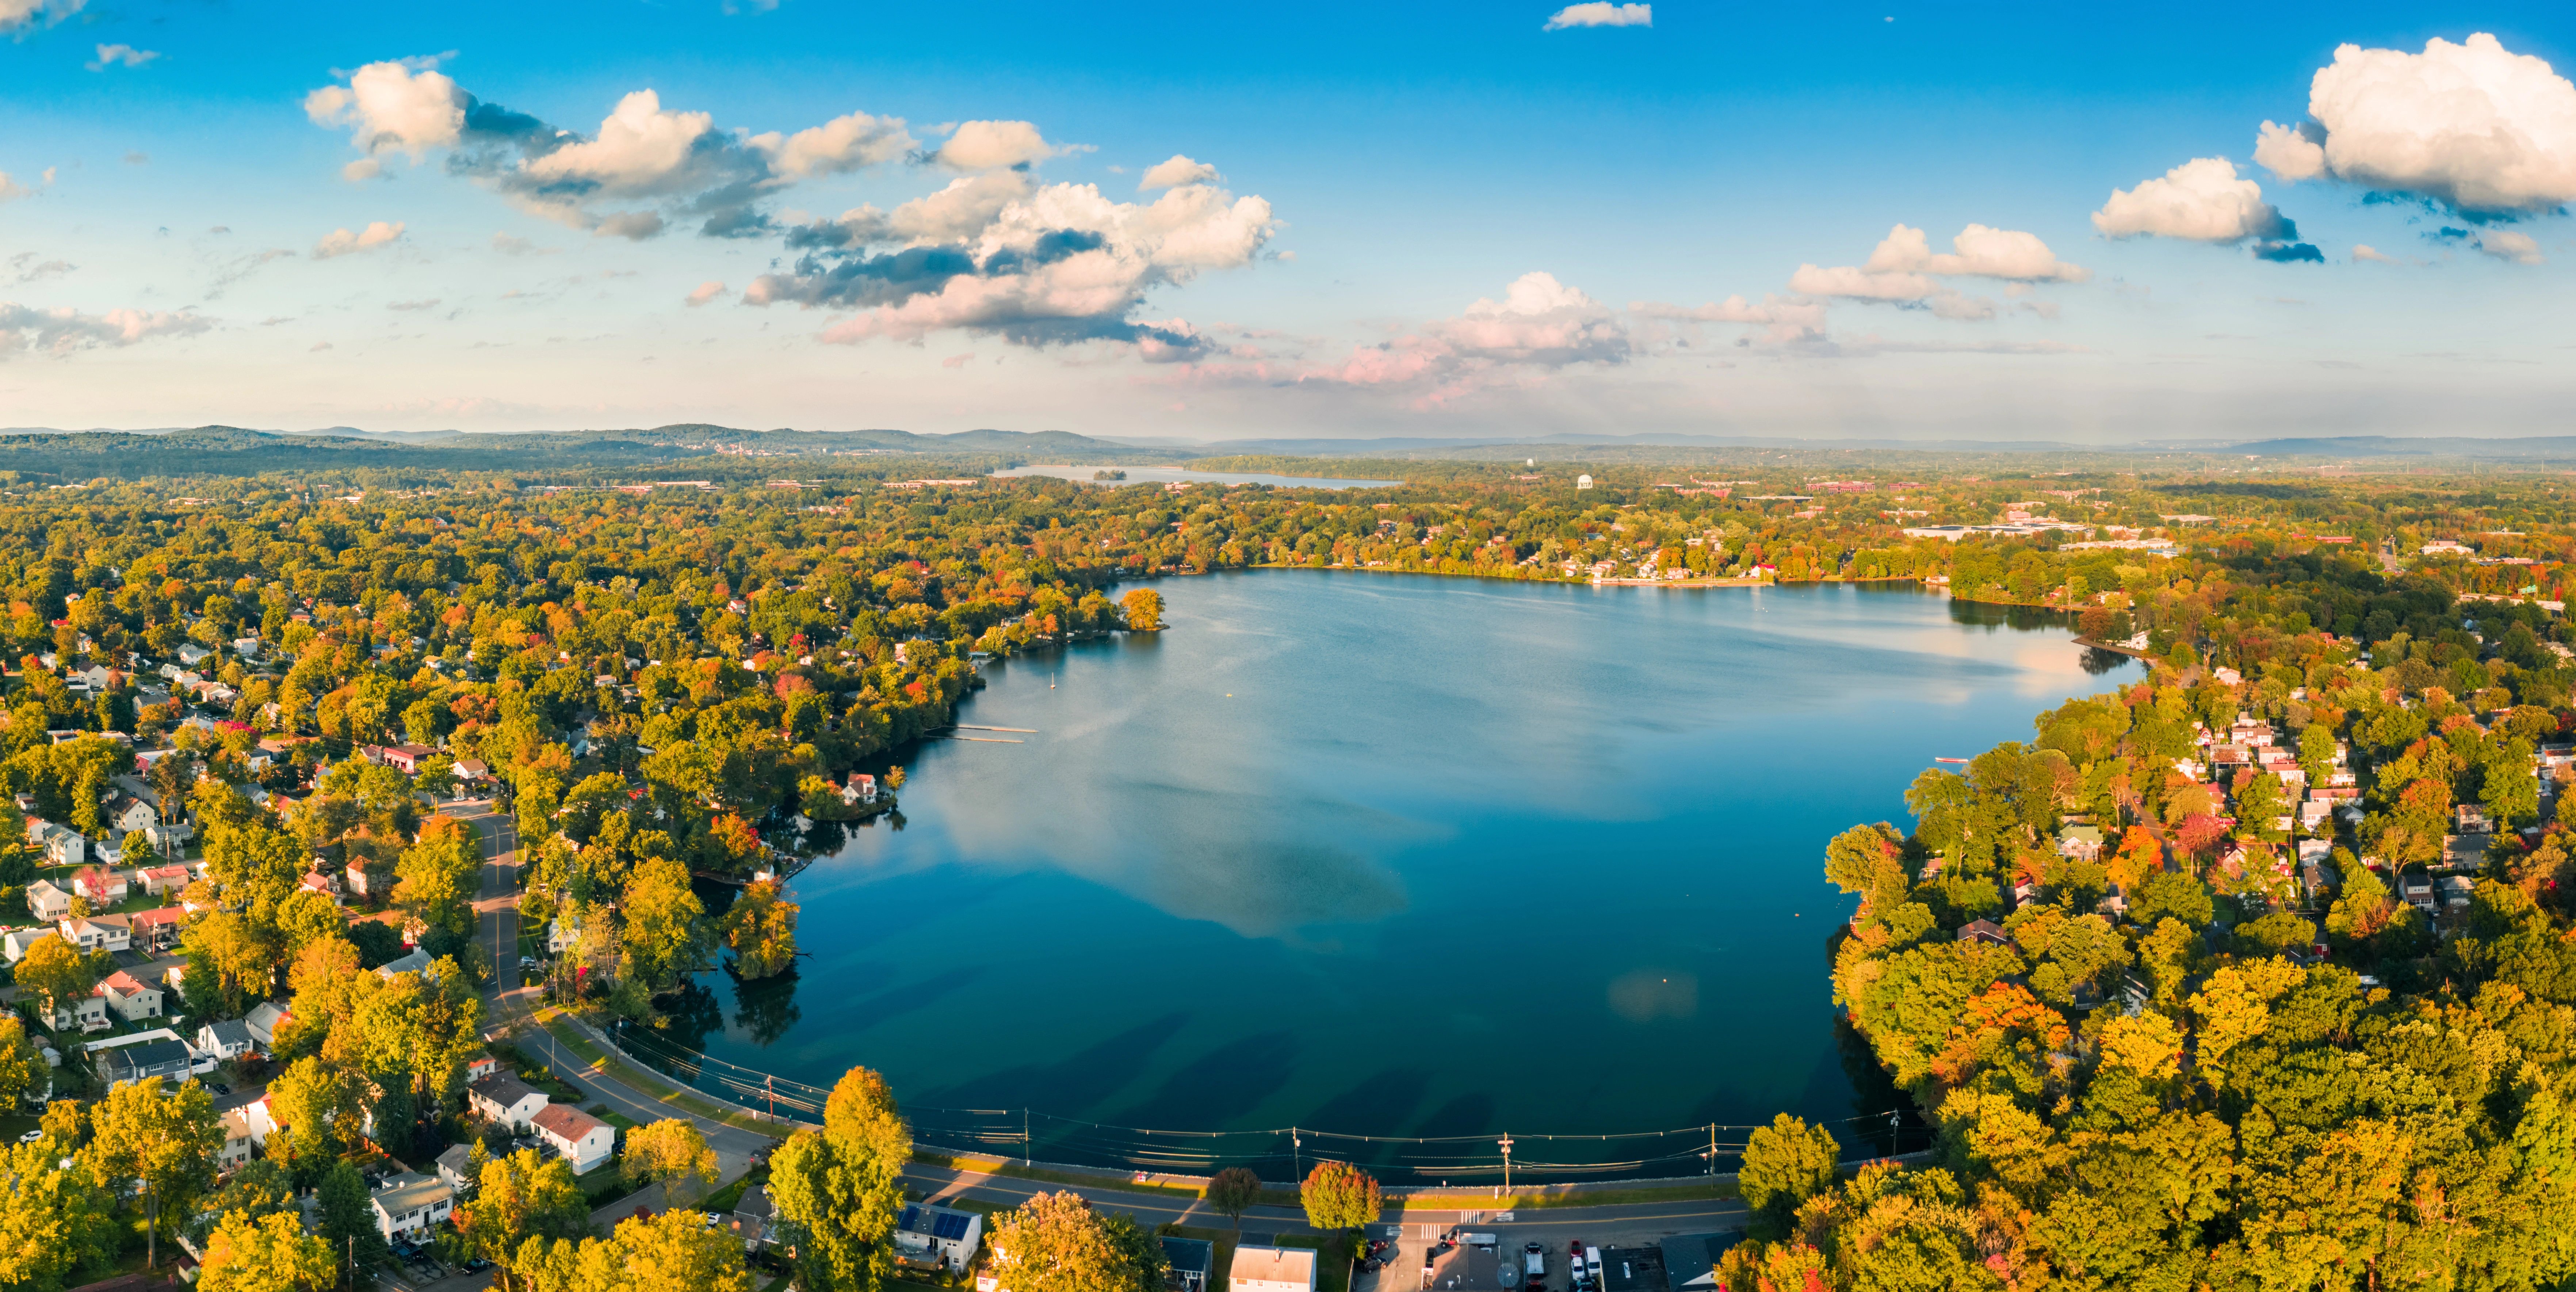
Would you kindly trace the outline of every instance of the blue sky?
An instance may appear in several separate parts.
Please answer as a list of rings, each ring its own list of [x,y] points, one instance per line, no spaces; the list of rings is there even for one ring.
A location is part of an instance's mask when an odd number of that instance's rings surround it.
[[[1556,5],[1365,6],[1107,15],[1073,6],[905,8],[709,0],[370,11],[331,6],[0,0],[0,372],[0,424],[518,429],[713,421],[750,426],[1050,429],[1192,437],[1682,432],[2102,440],[2295,433],[2526,434],[2558,431],[2570,371],[2563,274],[2576,181],[2576,54],[2564,5],[2347,6],[2305,14],[2184,6],[2115,17],[2061,6],[1866,9],[1655,3],[1649,23],[1545,29]],[[2126,209],[2110,199],[2199,158],[2207,165]],[[520,113],[506,131],[464,122],[468,103]],[[2291,127],[2268,162],[2254,161],[2263,122]],[[623,144],[603,122],[624,103],[640,132]],[[699,232],[720,209],[738,237]]]

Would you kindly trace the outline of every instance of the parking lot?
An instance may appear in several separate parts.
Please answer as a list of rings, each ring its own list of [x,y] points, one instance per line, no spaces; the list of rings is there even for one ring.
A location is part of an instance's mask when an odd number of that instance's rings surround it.
[[[1578,1292],[1571,1254],[1578,1243],[1601,1262],[1597,1272],[1586,1265],[1579,1292],[1693,1292],[1714,1287],[1707,1275],[1719,1255],[1741,1237],[1738,1230],[1711,1232],[1704,1225],[1689,1230],[1649,1220],[1586,1224],[1555,1221],[1541,1210],[1524,1213],[1469,1214],[1456,1223],[1371,1225],[1369,1238],[1391,1244],[1375,1256],[1381,1268],[1357,1274],[1353,1292]],[[1530,1274],[1533,1255],[1540,1271]]]

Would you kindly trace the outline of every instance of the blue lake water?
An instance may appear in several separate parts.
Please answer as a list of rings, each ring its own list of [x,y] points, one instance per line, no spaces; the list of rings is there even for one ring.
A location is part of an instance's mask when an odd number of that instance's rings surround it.
[[[1105,467],[1094,465],[1033,465],[994,471],[999,477],[1045,476],[1088,483],[1132,485],[1142,483],[1207,483],[1338,489],[1396,487],[1404,482],[1396,480],[1298,477],[1252,472],[1205,471],[1182,468],[1141,466]],[[1125,470],[1124,481],[1095,482],[1095,473],[1104,469]]]
[[[1299,1160],[1330,1142],[1307,1135],[1178,1142],[1067,1122],[1200,1131],[1296,1127],[1375,1136],[1457,1136],[1461,1176],[1508,1130],[1530,1161],[1625,1162],[1641,1174],[1693,1173],[1708,1134],[1579,1144],[1532,1139],[1765,1121],[1781,1109],[1832,1121],[1884,1110],[1889,1097],[1839,1050],[1827,979],[1829,937],[1850,906],[1821,879],[1822,845],[1850,823],[1903,818],[1902,790],[1931,760],[2029,736],[2036,711],[2133,677],[2134,664],[2081,650],[2063,626],[1991,622],[1992,613],[1907,586],[1689,590],[1528,584],[1322,571],[1263,571],[1161,581],[1171,629],[993,664],[962,722],[1033,730],[1019,744],[933,741],[909,757],[901,830],[880,822],[796,879],[807,959],[794,980],[743,993],[720,972],[676,1034],[725,1060],[823,1085],[852,1063],[884,1071],[932,1142],[1002,1143],[1028,1110],[1039,1158],[1195,1163],[1215,1154]],[[1418,1164],[1452,1150],[1416,1145],[1380,1154]]]

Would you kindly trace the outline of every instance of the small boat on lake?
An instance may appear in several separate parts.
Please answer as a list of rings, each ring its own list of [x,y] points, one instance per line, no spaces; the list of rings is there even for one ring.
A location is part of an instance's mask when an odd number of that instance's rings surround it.
[[[1934,761],[1939,763],[1958,764],[1964,765],[1971,760],[1965,758],[1935,756]]]

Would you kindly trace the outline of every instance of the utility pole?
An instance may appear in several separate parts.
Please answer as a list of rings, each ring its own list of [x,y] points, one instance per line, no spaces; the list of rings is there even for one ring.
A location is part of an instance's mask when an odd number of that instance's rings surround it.
[[[1297,1128],[1292,1126],[1292,1171],[1297,1179],[1303,1180],[1301,1153],[1302,1144]]]
[[[1503,1155],[1503,1188],[1505,1193],[1509,1193],[1510,1189],[1511,1150],[1514,1142],[1507,1131],[1498,1142]]]
[[[1714,1173],[1714,1163],[1717,1155],[1716,1124],[1712,1123],[1710,1127],[1710,1135],[1709,1148],[1706,1154],[1706,1158],[1708,1162],[1708,1173],[1713,1179]]]

